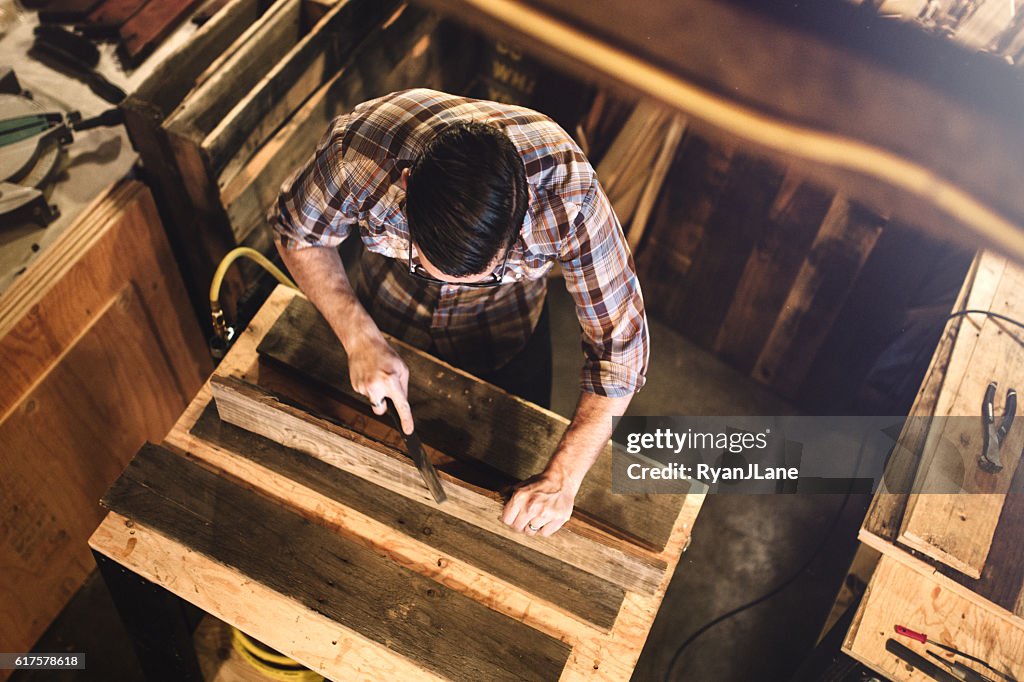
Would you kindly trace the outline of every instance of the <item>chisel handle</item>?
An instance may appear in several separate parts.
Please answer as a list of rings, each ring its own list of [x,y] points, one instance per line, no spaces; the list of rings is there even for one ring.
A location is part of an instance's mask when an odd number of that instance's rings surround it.
[[[900,635],[904,636],[922,643],[927,643],[928,639],[927,635],[910,629],[901,625],[895,625],[895,632]]]

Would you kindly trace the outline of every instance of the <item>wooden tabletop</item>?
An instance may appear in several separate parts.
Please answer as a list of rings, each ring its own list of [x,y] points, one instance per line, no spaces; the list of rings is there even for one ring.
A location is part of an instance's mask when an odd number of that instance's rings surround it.
[[[547,541],[531,541],[458,506],[469,497],[487,504],[488,493],[456,478],[457,466],[440,467],[447,491],[456,493],[454,506],[438,506],[385,471],[406,462],[387,456],[364,477],[326,465],[319,445],[288,441],[288,447],[217,420],[208,381],[160,446],[147,446],[108,495],[106,504],[131,514],[109,513],[89,543],[96,551],[332,679],[470,679],[476,676],[548,679],[629,680],[704,498],[691,493],[680,501],[663,549],[654,551],[581,517]],[[298,293],[279,286],[216,370],[213,382],[262,392],[275,372],[258,358],[257,347]],[[397,436],[383,431],[380,422],[340,407],[335,397],[320,397],[330,419],[319,422],[329,437],[351,432],[351,449],[371,458]],[[626,573],[595,574],[584,559],[570,564],[559,547],[594,547],[628,567]],[[244,538],[217,535],[232,524],[252,523]],[[629,576],[657,567],[656,580],[631,586]],[[281,397],[280,414],[306,414]],[[175,501],[191,496],[188,512]],[[285,391],[278,375],[273,390]]]

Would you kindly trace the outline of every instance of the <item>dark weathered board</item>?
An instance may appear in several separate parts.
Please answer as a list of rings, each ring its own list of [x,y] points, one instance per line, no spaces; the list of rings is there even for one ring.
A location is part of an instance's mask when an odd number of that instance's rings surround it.
[[[681,332],[685,316],[682,306],[686,291],[681,285],[690,269],[704,236],[709,218],[717,205],[727,180],[734,151],[732,147],[714,143],[688,128],[664,184],[666,189],[661,193],[653,219],[636,253],[637,266],[649,313]]]
[[[108,508],[151,528],[269,588],[414,661],[424,668],[453,680],[551,680],[560,677],[571,647],[401,566],[191,462],[158,446],[146,445],[102,501]]]
[[[437,549],[460,559],[605,629],[612,627],[624,597],[624,590],[608,582],[530,548],[520,545],[459,519],[382,488],[313,457],[220,420],[212,401],[191,429],[191,433],[201,439],[249,459],[282,476],[354,509]]]
[[[716,206],[709,219],[697,253],[682,285],[686,292],[680,308],[686,312],[681,321],[687,334],[704,347],[712,347],[740,279],[752,248],[762,231],[763,223],[782,182],[782,172],[779,166],[763,159],[740,153],[733,159],[727,181]]]
[[[843,303],[858,277],[881,232],[886,220],[860,204],[836,194],[787,296],[781,312],[754,366],[752,377],[768,384],[781,394],[788,397],[794,396],[802,384]]]
[[[566,427],[565,421],[475,378],[452,369],[424,353],[395,342],[395,348],[411,371],[409,400],[422,441],[453,457],[480,461],[520,481],[540,472],[554,451]],[[365,403],[350,387],[346,354],[331,329],[308,300],[296,297],[259,344],[259,354],[304,374],[310,381],[319,382]],[[665,546],[680,511],[683,497],[674,495],[625,496],[611,493],[611,448],[610,444],[585,479],[576,500],[576,508],[598,524],[660,550]]]
[[[105,0],[101,5],[93,10],[87,18],[84,28],[86,32],[111,31],[116,34],[118,28],[142,8],[148,0]]]

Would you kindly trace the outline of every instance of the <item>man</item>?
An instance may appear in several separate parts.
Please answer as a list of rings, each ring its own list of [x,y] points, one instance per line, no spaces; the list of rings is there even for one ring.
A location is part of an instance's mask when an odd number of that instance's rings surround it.
[[[391,94],[359,105],[353,112],[335,119],[309,162],[286,182],[271,218],[281,256],[300,287],[328,321],[348,354],[352,387],[368,398],[376,414],[385,413],[384,398],[393,399],[407,434],[414,428],[407,398],[408,369],[384,339],[381,329],[460,367],[492,380],[510,367],[500,384],[510,384],[540,362],[521,359],[537,342],[534,330],[542,321],[548,270],[560,262],[581,326],[585,359],[579,400],[573,420],[544,471],[518,487],[504,509],[503,522],[526,534],[552,535],[569,519],[580,483],[611,435],[611,417],[621,415],[645,379],[649,340],[642,296],[622,231],[589,163],[573,140],[546,116],[524,108],[419,89]],[[356,228],[365,247],[354,291],[343,268],[337,247]],[[550,393],[550,347],[547,343],[548,372],[546,393]],[[536,379],[517,392],[536,392]]]

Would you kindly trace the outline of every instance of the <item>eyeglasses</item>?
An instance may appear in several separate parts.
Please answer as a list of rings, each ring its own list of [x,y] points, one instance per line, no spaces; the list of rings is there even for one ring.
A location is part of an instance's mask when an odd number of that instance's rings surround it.
[[[414,263],[412,257],[412,242],[411,239],[409,243],[408,262],[409,274],[418,279],[435,284],[445,285],[446,284],[478,288],[494,287],[502,284],[504,276],[512,249],[510,245],[507,249],[500,270],[491,273],[488,278],[479,281],[467,282],[449,282],[438,279],[430,275],[420,263]]]

